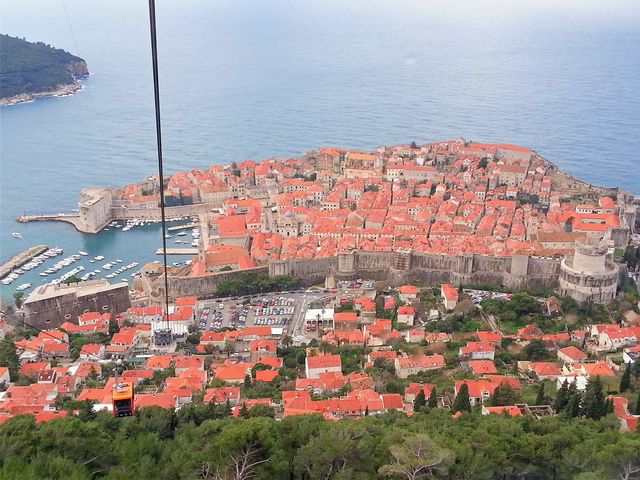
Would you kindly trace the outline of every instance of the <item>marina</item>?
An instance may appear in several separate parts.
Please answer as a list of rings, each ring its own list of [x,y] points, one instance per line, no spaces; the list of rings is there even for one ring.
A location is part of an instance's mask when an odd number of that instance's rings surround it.
[[[11,259],[0,266],[0,279],[4,278],[7,275],[14,269],[19,269],[23,265],[29,262],[30,260],[46,251],[49,248],[45,245],[39,245],[25,250],[11,258]]]

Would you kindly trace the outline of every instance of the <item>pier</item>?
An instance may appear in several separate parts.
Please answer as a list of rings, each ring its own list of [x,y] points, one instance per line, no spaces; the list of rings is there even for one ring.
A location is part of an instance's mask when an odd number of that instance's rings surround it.
[[[71,223],[74,227],[80,231],[83,231],[79,228],[80,220],[79,215],[70,213],[59,213],[57,214],[49,214],[27,215],[23,215],[16,218],[16,222],[24,223],[34,221],[61,221]]]
[[[0,266],[0,278],[3,278],[13,270],[18,268],[28,262],[35,257],[39,255],[49,248],[45,245],[38,245],[25,250],[21,252],[13,257],[8,261],[4,263]]]
[[[186,224],[180,225],[171,226],[166,229],[169,231],[175,231],[192,228],[198,227],[198,224],[196,223],[191,222]]]
[[[167,248],[166,251],[167,255],[192,255],[194,256],[198,254],[198,248]],[[163,249],[159,247],[156,251],[156,255],[163,255]]]

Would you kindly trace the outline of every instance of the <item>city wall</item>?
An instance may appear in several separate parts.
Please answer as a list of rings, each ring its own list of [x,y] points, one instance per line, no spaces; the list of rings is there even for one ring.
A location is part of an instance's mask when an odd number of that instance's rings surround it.
[[[233,279],[237,275],[242,272],[246,272],[254,274],[264,273],[268,273],[269,269],[266,265],[247,269],[212,273],[206,275],[196,276],[170,276],[168,280],[169,294],[170,302],[181,296],[196,296],[202,298],[210,297],[215,295],[217,291],[217,285],[222,281]],[[147,275],[141,275],[135,282],[134,287],[139,288],[148,294],[153,301],[160,302],[164,302],[164,277],[160,276],[153,278]]]
[[[394,268],[394,252],[357,251],[347,254],[339,254],[337,258],[330,258],[303,260],[271,260],[269,271],[271,275],[279,274],[291,275],[308,284],[321,283],[329,273],[333,273],[338,280],[365,278],[375,280],[383,280],[396,285],[418,281],[428,284],[449,283],[455,286],[474,283],[485,283],[502,284],[509,288],[542,287],[557,287],[560,268],[560,260],[520,255],[509,257],[499,257],[471,254],[451,255],[411,252],[409,264],[401,268]]]

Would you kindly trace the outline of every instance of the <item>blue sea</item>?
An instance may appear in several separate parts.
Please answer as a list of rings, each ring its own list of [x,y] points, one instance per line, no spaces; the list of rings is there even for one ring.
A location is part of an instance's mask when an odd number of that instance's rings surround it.
[[[530,147],[560,167],[592,183],[619,187],[640,195],[639,159],[640,141],[640,7],[637,2],[465,1],[432,2],[408,1],[161,0],[157,8],[162,119],[165,172],[273,156],[296,156],[318,146],[372,148],[378,145],[464,138],[477,141],[514,143]],[[155,129],[147,2],[143,1],[111,0],[107,2],[30,0],[26,2],[0,0],[1,32],[62,48],[86,59],[91,73],[78,94],[0,108],[0,261],[31,245],[61,246],[68,255],[83,249],[91,254],[143,263],[157,258],[154,251],[162,244],[158,225],[122,232],[114,229],[94,235],[79,234],[71,225],[56,223],[17,224],[13,219],[22,214],[68,212],[76,207],[82,187],[133,183],[156,171]],[[15,282],[43,283],[34,269]],[[15,288],[2,287],[2,297],[10,297]],[[23,239],[10,236],[19,231]]]

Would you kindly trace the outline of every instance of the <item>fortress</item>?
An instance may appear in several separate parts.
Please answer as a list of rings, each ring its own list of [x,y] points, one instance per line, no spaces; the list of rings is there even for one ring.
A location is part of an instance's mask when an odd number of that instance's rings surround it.
[[[257,273],[267,272],[271,275],[290,275],[295,277],[305,286],[323,283],[330,274],[337,280],[347,280],[361,278],[386,281],[393,286],[420,281],[428,285],[449,283],[455,286],[481,283],[498,284],[513,289],[536,287],[559,289],[561,295],[571,297],[580,302],[589,301],[603,303],[609,301],[615,297],[621,269],[606,256],[606,249],[584,245],[577,245],[575,254],[564,259],[519,255],[501,257],[473,254],[448,255],[406,251],[390,252],[354,251],[327,258],[302,260],[288,259],[282,260],[270,259],[267,266],[255,267],[247,270]],[[239,270],[193,276],[169,275],[169,296],[173,298],[192,295],[202,297],[215,295],[217,283],[233,278]],[[161,298],[164,294],[164,281],[162,276],[143,274],[137,286],[148,293],[153,298]]]
[[[242,270],[294,276],[306,285],[322,283],[328,275],[337,279],[364,278],[384,280],[393,285],[421,281],[427,284],[449,283],[456,286],[477,283],[501,284],[509,288],[551,287],[579,301],[605,302],[614,298],[622,269],[606,253],[628,245],[636,222],[638,199],[622,191],[590,185],[562,172],[531,149],[514,145],[477,143],[459,139],[450,141],[379,147],[373,151],[320,147],[297,158],[253,160],[181,172],[160,179],[155,174],[132,186],[83,189],[76,224],[81,231],[96,232],[112,219],[160,218],[159,200],[162,193],[169,216],[198,216],[201,236],[198,254],[187,268],[169,272],[169,296],[212,296],[218,283]],[[162,273],[143,271],[138,286],[153,298],[163,294]]]

